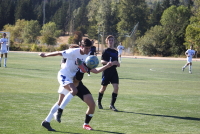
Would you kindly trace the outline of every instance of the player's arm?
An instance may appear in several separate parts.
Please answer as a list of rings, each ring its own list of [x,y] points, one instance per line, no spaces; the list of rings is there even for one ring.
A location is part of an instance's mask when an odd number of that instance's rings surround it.
[[[96,74],[101,72],[107,69],[108,68],[109,68],[113,65],[112,62],[106,62],[108,63],[104,66],[92,69],[89,71]]]
[[[55,51],[57,52],[47,53],[40,53],[39,56],[44,57],[57,56],[62,56],[62,51]]]

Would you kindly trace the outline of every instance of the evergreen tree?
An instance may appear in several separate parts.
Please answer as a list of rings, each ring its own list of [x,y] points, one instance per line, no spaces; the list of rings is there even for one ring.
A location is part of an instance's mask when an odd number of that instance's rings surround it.
[[[33,20],[35,19],[33,11],[33,9],[32,5],[33,5],[31,0],[18,0],[17,3],[15,11],[15,20],[22,19],[29,20],[33,19]]]

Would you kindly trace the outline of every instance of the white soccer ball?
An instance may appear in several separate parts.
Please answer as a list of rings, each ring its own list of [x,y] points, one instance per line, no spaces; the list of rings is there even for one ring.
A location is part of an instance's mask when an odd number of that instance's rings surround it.
[[[97,57],[98,56],[91,55],[87,57],[85,61],[86,66],[91,69],[95,68],[99,65],[99,61]]]

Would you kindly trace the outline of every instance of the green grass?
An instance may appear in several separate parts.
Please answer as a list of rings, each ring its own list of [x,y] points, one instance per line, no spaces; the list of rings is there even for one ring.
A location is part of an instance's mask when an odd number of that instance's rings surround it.
[[[118,98],[115,105],[119,112],[114,112],[108,109],[110,101],[113,86],[109,85],[106,91],[102,102],[104,109],[102,110],[96,109],[94,116],[90,124],[95,130],[90,132],[81,128],[83,124],[87,107],[78,97],[73,98],[69,104],[65,109],[62,118],[62,123],[57,123],[54,119],[51,122],[52,127],[57,130],[56,134],[70,133],[71,134],[100,134],[104,133],[125,134],[136,134],[145,133],[160,134],[164,133],[173,134],[200,134],[200,62],[193,61],[193,74],[188,74],[188,68],[183,72],[180,70],[186,61],[171,60],[157,60],[145,59],[123,58],[121,66],[118,70],[120,79],[119,92]],[[47,115],[50,109],[58,99],[58,95],[57,90],[59,85],[57,81],[57,73],[60,67],[60,63],[61,57],[40,58],[36,53],[22,53],[10,52],[8,55],[7,68],[1,67],[0,70],[0,134],[44,134],[55,132],[49,132],[40,125]],[[100,87],[101,73],[99,74],[91,74],[91,77],[85,76],[83,81],[90,90],[95,100],[97,99],[98,91]]]

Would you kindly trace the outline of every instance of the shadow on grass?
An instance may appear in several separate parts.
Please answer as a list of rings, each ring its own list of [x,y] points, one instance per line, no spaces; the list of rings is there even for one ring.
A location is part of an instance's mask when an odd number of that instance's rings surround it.
[[[120,134],[125,134],[125,133],[113,132],[109,131],[97,130],[92,130],[94,131],[98,131],[103,133],[107,133]]]
[[[154,114],[140,113],[133,112],[121,111],[117,111],[119,112],[130,113],[144,115],[154,116],[161,117],[166,117],[180,119],[189,120],[200,121],[200,118],[190,117],[184,117],[176,116],[164,115]]]
[[[124,134],[126,133],[121,133],[108,131],[98,130],[91,130],[94,131],[98,131],[103,133],[107,133],[118,134]],[[82,133],[74,133],[70,132],[56,131],[51,131],[54,132],[64,133],[77,134],[84,134]]]

